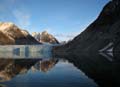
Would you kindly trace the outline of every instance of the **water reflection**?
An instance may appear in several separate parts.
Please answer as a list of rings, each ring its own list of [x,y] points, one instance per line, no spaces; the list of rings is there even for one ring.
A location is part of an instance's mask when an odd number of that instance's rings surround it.
[[[47,60],[37,59],[0,59],[0,83],[9,87],[22,87],[20,86],[29,87],[37,86],[42,87],[55,87],[53,86],[62,87],[81,87],[79,86],[86,87],[97,87],[97,83],[96,85],[93,80],[89,79],[88,77],[84,75],[84,73],[77,69],[65,59],[51,58]]]
[[[120,87],[120,74],[119,76],[120,70],[120,66],[119,53],[113,53],[111,56],[111,53],[93,53],[95,54],[89,53],[82,53],[78,55],[71,55],[66,57],[60,58],[62,57],[51,57],[50,51],[50,47],[46,48],[44,48],[44,46],[39,47],[37,46],[33,46],[31,47],[29,46],[11,47],[8,49],[3,50],[3,48],[4,48],[8,47],[6,46],[2,48],[0,50],[0,86],[5,86],[5,85],[9,87],[22,87],[20,86],[29,87],[37,86],[46,87],[51,87],[55,86],[60,87],[97,87],[98,85],[101,87]]]
[[[39,70],[43,72],[47,72],[48,71],[54,67],[58,60],[56,59],[43,60],[37,59],[0,59],[0,82],[2,82],[10,80],[18,74],[22,74],[27,73],[28,70],[32,67],[31,71],[32,69],[34,71],[35,70]]]
[[[33,59],[35,60],[31,59],[28,60],[24,59],[0,59],[0,82],[2,82],[10,80],[18,74],[22,74],[27,72],[31,67],[33,65],[38,61],[40,60],[38,59]]]
[[[66,58],[67,60],[68,58],[69,62],[73,63],[77,68],[81,70],[88,76],[93,79],[94,79],[95,83],[96,81],[97,83],[100,87],[120,87],[120,61],[118,59],[118,55],[117,58],[115,54],[114,54],[115,56],[113,57],[104,56],[102,53],[102,56],[100,52],[99,54],[97,53],[98,54],[93,53],[95,54],[89,53],[85,53],[83,54],[79,54],[79,56],[74,55]],[[107,53],[106,55],[108,55]],[[111,60],[112,58],[112,62]]]
[[[37,62],[32,68],[34,71],[35,69],[43,72],[47,72],[53,68],[58,61],[58,59],[53,59],[53,58],[49,60],[47,60],[43,61],[45,60]]]

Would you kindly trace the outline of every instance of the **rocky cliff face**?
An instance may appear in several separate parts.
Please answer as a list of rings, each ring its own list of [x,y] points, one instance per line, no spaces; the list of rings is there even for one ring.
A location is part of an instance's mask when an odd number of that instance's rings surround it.
[[[63,46],[57,47],[54,48],[53,51],[56,55],[59,55],[64,54],[62,55],[68,54],[70,55],[71,53],[76,55],[77,54],[81,52],[91,51],[95,52],[100,50],[104,48],[106,46],[111,43],[113,44],[113,51],[116,52],[120,51],[120,0],[113,0],[111,1],[105,6],[100,14],[96,20],[89,26],[82,33],[74,38],[72,41],[67,44]]]
[[[36,40],[42,43],[47,42],[45,43],[58,44],[59,43],[57,39],[52,35],[50,34],[46,31],[45,31],[41,33],[39,33],[33,32],[32,35]]]
[[[39,42],[34,39],[26,30],[22,30],[12,23],[7,23],[1,22],[0,25],[0,45],[7,45],[20,44],[20,45],[25,44],[39,44]]]

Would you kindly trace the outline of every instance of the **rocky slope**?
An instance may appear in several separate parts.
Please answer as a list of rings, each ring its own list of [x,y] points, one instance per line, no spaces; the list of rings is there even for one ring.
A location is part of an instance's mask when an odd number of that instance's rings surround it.
[[[34,39],[26,30],[23,30],[19,28],[15,25],[13,23],[5,22],[1,22],[0,25],[0,45],[7,45],[20,44],[20,45],[25,44],[39,44],[39,42]]]
[[[57,39],[52,35],[47,32],[48,31],[42,31],[44,32],[40,33],[33,32],[32,35],[36,40],[42,43],[47,42],[45,43],[58,44],[59,43]]]
[[[89,26],[82,33],[74,38],[72,41],[67,44],[63,46],[58,47],[54,47],[53,52],[56,55],[67,55],[65,54],[72,55],[70,54],[76,55],[81,52],[85,52],[87,51],[94,52],[98,51],[102,49],[106,46],[111,43],[113,44],[113,51],[115,52],[119,52],[120,50],[120,0],[113,0],[111,1],[106,5],[105,6],[100,14],[96,20]]]

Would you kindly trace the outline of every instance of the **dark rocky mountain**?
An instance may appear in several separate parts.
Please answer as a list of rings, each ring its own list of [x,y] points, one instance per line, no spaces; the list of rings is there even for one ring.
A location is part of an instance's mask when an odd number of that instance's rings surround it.
[[[50,34],[46,31],[44,31],[40,33],[33,32],[32,35],[35,39],[41,43],[44,43],[45,41],[45,43],[58,44],[59,42],[54,36]]]
[[[66,44],[61,46],[54,47],[53,50],[53,55],[56,57],[61,57],[67,59],[68,59],[68,61],[73,63],[76,67],[82,70],[86,75],[94,80],[99,86],[100,87],[112,87],[117,86],[115,87],[120,87],[120,74],[119,76],[120,68],[120,45],[120,0],[112,0],[106,5],[105,6],[100,14],[96,20],[91,24],[87,27],[87,29],[73,39],[73,40]],[[107,50],[110,48],[110,51]]]
[[[10,45],[17,44],[21,45],[25,44],[23,45],[28,44],[41,44],[33,38],[26,30],[23,30],[17,27],[15,24],[7,22],[1,22],[0,25],[0,45]]]
[[[99,51],[110,44],[113,45],[113,51],[116,53],[120,51],[120,0],[113,0],[111,1],[106,5],[105,6],[100,14],[96,20],[85,29],[86,30],[81,33],[81,34],[77,36],[71,41],[65,45],[57,47],[54,47],[53,51],[55,55],[68,55],[66,54],[70,55],[72,54],[74,55],[78,55],[78,53],[83,52],[89,51],[90,52],[95,52]]]

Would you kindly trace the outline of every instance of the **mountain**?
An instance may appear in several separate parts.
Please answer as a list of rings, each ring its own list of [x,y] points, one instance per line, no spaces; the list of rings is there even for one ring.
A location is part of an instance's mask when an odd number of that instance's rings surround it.
[[[47,32],[48,31],[44,31],[41,33],[33,32],[32,35],[36,40],[42,43],[47,42],[45,43],[58,44],[59,43],[57,39],[52,35]]]
[[[14,24],[9,22],[1,22],[0,25],[0,45],[10,45],[17,44],[21,45],[26,44],[39,44],[39,42],[34,39],[26,30],[23,30],[19,28]]]
[[[71,41],[65,45],[57,47],[54,47],[53,49],[53,53],[56,55],[68,55],[66,54],[70,55],[72,54],[75,55],[79,55],[78,53],[90,51],[88,52],[96,52],[100,51],[106,47],[112,46],[111,47],[111,51],[113,48],[113,52],[115,53],[120,51],[120,0],[113,0],[111,1],[105,5],[105,6],[96,20],[85,29],[82,33],[77,36]]]

